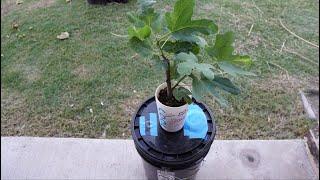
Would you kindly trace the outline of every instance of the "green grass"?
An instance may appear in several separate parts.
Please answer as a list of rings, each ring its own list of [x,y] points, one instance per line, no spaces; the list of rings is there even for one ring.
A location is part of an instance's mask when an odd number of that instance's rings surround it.
[[[114,36],[109,33],[125,34],[129,24],[125,13],[136,10],[135,1],[131,1],[127,4],[112,4],[105,6],[91,6],[85,1],[74,1],[67,5],[64,0],[56,0],[48,7],[29,8],[36,4],[36,0],[25,0],[23,4],[7,6],[11,10],[1,17],[1,80],[1,135],[53,136],[74,137],[98,137],[119,138],[130,136],[129,126],[131,116],[140,102],[152,95],[157,85],[164,81],[164,74],[151,67],[144,61],[134,55],[133,51],[128,47],[126,39]],[[255,62],[251,70],[260,76],[254,79],[236,79],[243,92],[240,96],[227,96],[231,106],[225,110],[221,108],[209,98],[205,101],[215,113],[219,138],[230,139],[236,138],[249,139],[258,138],[265,139],[302,137],[311,124],[304,116],[298,94],[298,89],[307,86],[317,86],[319,70],[319,66],[309,62],[296,55],[280,49],[285,40],[285,48],[302,55],[314,62],[318,62],[318,49],[311,46],[289,34],[279,23],[279,18],[291,30],[308,41],[319,44],[319,10],[317,1],[309,0],[292,0],[284,2],[275,0],[258,1],[246,0],[242,1],[232,0],[198,0],[196,13],[198,17],[213,18],[223,32],[229,30],[235,31],[237,40],[236,45],[237,51],[251,55]],[[70,32],[70,38],[60,42],[55,36],[65,31]],[[168,0],[159,2],[159,7],[164,8],[174,2]],[[14,22],[19,24],[18,30],[11,28]],[[1,0],[2,9],[9,1]],[[252,25],[251,34],[247,35]],[[288,70],[289,80],[285,75]]]

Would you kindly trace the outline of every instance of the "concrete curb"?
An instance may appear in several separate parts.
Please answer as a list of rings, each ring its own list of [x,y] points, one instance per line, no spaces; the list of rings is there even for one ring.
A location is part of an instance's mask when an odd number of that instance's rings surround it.
[[[135,149],[132,140],[96,139],[59,138],[17,137],[1,137],[1,179],[146,179],[141,160]],[[215,140],[210,151],[197,176],[197,179],[318,179],[318,178],[309,160],[305,146],[305,140]]]

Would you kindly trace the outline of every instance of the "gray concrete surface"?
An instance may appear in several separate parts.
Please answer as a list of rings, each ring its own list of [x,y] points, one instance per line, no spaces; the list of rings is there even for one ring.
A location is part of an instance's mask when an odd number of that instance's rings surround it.
[[[62,138],[13,137],[1,137],[1,179],[145,179],[144,171],[140,157],[136,151],[132,140],[114,140],[92,139]],[[319,179],[316,174],[309,160],[305,146],[304,140],[234,140],[228,141],[222,140],[218,140],[213,143],[210,151],[197,175],[197,179]]]

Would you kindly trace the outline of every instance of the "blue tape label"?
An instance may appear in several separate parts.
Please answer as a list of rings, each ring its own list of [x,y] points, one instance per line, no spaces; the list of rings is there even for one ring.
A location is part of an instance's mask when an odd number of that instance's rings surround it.
[[[158,128],[157,125],[157,115],[154,113],[149,113],[150,121],[150,135],[152,136],[156,136],[158,135],[157,128]]]
[[[140,129],[139,128],[140,132],[141,137],[142,136],[146,135],[145,121],[145,117],[143,116],[142,115],[139,119],[139,123]]]

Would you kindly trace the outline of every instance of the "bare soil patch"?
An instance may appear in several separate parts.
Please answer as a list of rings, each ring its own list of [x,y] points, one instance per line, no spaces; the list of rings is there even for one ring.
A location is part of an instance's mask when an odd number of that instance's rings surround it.
[[[86,65],[83,64],[79,66],[72,71],[72,73],[82,79],[87,79],[93,75],[93,70],[89,67]]]
[[[40,0],[36,2],[31,4],[28,6],[28,10],[32,10],[40,8],[46,8],[52,6],[54,4],[55,0]]]
[[[137,109],[140,103],[142,103],[143,99],[141,96],[137,95],[133,95],[133,96],[127,99],[120,105],[123,112],[123,115],[126,117],[132,117],[135,112]]]
[[[12,11],[15,10],[26,9],[30,11],[31,10],[37,9],[40,8],[44,8],[51,7],[55,2],[55,0],[39,0],[36,2],[28,4],[25,2],[21,4],[17,5],[15,0],[6,0],[8,1],[1,2],[1,17],[4,17]],[[28,5],[25,5],[26,4]]]
[[[236,51],[241,53],[244,52],[252,51],[252,50],[257,48],[258,46],[262,44],[263,40],[264,39],[259,36],[260,35],[254,34],[252,33],[246,40],[245,42],[241,41],[236,41]]]
[[[27,123],[27,113],[28,111],[25,99],[22,95],[17,92],[13,91],[8,91],[1,89],[1,135],[7,135],[5,136],[14,135],[23,135],[25,131]]]
[[[200,7],[202,9],[207,12],[210,11],[208,12],[215,10],[216,9],[214,4],[212,3],[205,3],[204,5]]]
[[[33,82],[39,80],[41,77],[41,72],[36,66],[32,66],[23,64],[20,64],[16,65],[15,69],[19,71],[23,72],[24,76],[28,81]]]
[[[8,1],[1,2],[1,17],[2,17],[6,16],[9,12],[15,9],[16,4],[14,0],[6,0]]]
[[[298,92],[299,89],[304,87],[305,84],[307,84],[307,82],[294,76],[288,76],[285,74],[279,74],[281,75],[276,75],[263,80],[264,83],[258,82],[252,82],[253,85],[257,88],[261,90],[267,91],[272,90],[276,90],[288,92]]]
[[[121,103],[120,102],[121,113],[123,118],[121,118],[120,124],[122,135],[123,137],[127,137],[130,136],[130,125],[131,119],[140,104],[146,99],[145,95],[139,93],[135,91],[134,90],[131,97],[126,99]]]

